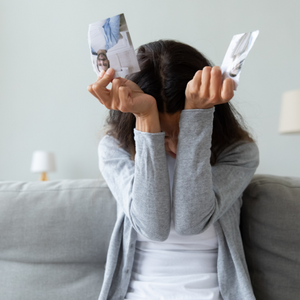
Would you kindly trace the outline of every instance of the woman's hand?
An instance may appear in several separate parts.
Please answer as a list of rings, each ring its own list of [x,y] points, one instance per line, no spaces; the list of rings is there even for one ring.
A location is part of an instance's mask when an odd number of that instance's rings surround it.
[[[159,119],[159,115],[155,98],[143,92],[138,85],[131,81],[123,78],[117,78],[113,79],[114,75],[114,70],[110,68],[107,72],[103,71],[100,73],[96,82],[88,86],[89,92],[97,98],[106,108],[120,111],[126,113],[130,112],[136,116],[136,129],[140,131],[154,133],[162,132],[161,131]],[[107,90],[106,86],[111,82],[112,84],[112,88]]]
[[[185,93],[186,96],[185,101],[185,109],[206,109],[211,108],[215,105],[226,103],[233,98],[234,94],[233,90],[234,86],[234,83],[232,79],[228,78],[223,81],[222,80],[221,68],[216,66],[212,68],[208,66],[201,70],[197,71],[192,80],[188,82]]]
[[[99,74],[97,81],[95,83],[88,86],[88,91],[98,99],[105,107],[109,109],[118,110],[125,113],[129,112],[133,113],[136,117],[144,117],[151,114],[153,111],[157,110],[157,106],[155,98],[145,93],[140,89],[138,85],[131,81],[123,78],[117,78],[113,79],[114,73],[115,71],[113,69],[109,69],[107,72],[103,71]],[[112,84],[112,88],[107,90],[106,86],[111,82]]]

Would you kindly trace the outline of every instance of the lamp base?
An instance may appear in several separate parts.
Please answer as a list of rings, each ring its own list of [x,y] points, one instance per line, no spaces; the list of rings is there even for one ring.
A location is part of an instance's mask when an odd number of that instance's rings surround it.
[[[42,181],[48,181],[48,178],[46,172],[42,172],[39,180]]]

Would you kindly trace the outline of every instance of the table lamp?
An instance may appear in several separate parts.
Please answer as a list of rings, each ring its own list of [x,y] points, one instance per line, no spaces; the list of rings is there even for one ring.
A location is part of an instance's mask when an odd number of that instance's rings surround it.
[[[294,90],[283,93],[282,100],[281,111],[279,127],[279,132],[283,134],[290,133],[300,133],[300,90]]]
[[[37,173],[41,173],[40,180],[41,181],[46,181],[48,180],[47,176],[47,172],[52,172],[56,170],[55,165],[55,161],[54,154],[50,152],[42,151],[35,151],[33,154],[31,166],[31,172]]]

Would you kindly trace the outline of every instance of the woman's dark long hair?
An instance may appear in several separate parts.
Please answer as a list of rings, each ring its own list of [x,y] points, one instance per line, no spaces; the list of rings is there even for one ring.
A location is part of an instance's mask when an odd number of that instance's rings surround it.
[[[172,114],[184,109],[185,103],[185,91],[187,83],[190,81],[198,70],[202,70],[206,66],[212,66],[212,64],[196,49],[186,44],[171,40],[161,40],[140,46],[137,52],[137,57],[141,71],[127,76],[128,79],[134,82],[146,93],[154,97],[157,102],[158,112]],[[253,140],[245,128],[244,124],[241,117],[231,104],[227,103],[215,106],[213,125],[211,156],[211,166],[217,162],[218,155],[226,148],[236,142],[242,140],[251,142]],[[109,115],[106,121],[108,126],[107,134],[111,135],[119,141],[121,147],[128,151],[134,160],[135,151],[134,132],[136,119],[132,113],[124,113],[120,111],[110,110]]]

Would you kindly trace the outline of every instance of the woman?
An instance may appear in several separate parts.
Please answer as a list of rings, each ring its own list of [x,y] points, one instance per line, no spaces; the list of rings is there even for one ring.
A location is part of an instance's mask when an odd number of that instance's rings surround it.
[[[99,164],[101,172],[118,204],[118,215],[109,247],[104,280],[99,299],[172,299],[249,300],[255,299],[247,270],[239,228],[240,209],[242,202],[241,195],[253,176],[258,164],[258,149],[250,136],[237,119],[233,109],[228,103],[233,96],[233,81],[229,78],[222,82],[220,67],[212,67],[207,59],[195,49],[182,43],[167,40],[150,43],[139,48],[137,55],[141,71],[125,78],[113,79],[114,70],[102,72],[95,83],[89,86],[89,91],[111,111],[108,120],[109,130],[99,145]],[[111,91],[105,88],[112,79]]]

